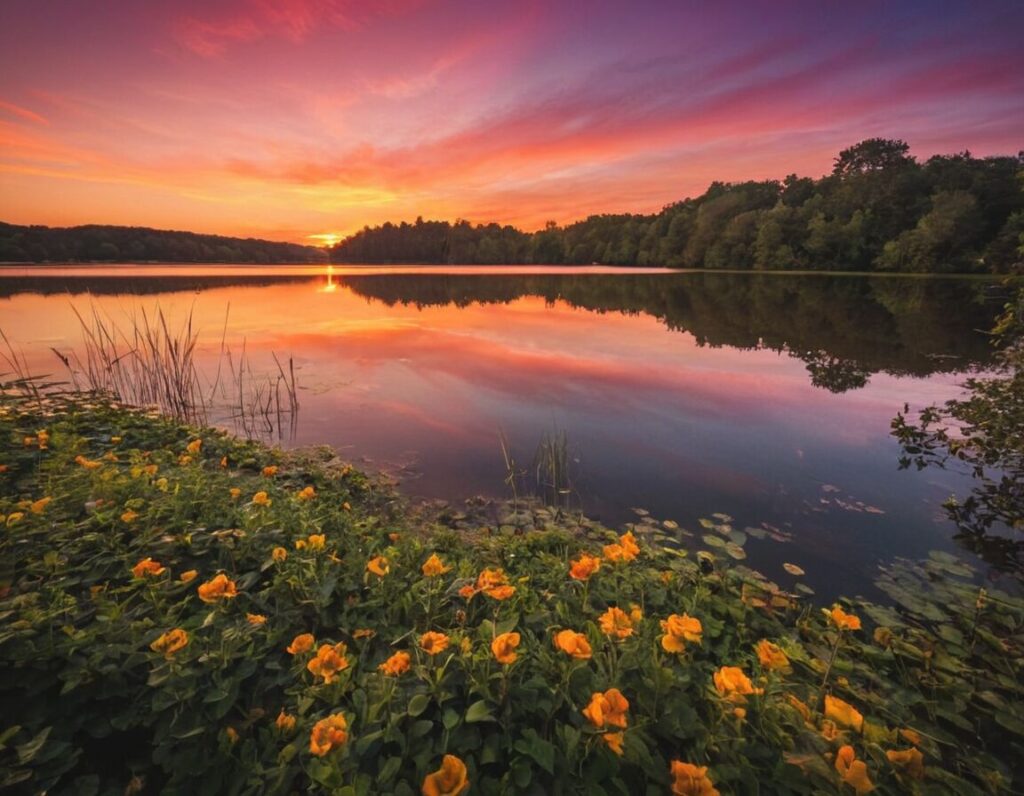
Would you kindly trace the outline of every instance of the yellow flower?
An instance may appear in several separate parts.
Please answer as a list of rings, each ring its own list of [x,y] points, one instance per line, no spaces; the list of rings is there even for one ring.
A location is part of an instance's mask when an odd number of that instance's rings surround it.
[[[47,506],[54,498],[47,496],[34,501],[30,505],[31,512],[35,514],[42,514],[45,510]]]
[[[307,486],[297,493],[297,499],[301,501],[308,501],[314,499],[316,496],[316,492],[314,486]]]
[[[48,443],[50,436],[47,430],[44,429],[37,432],[37,436],[38,446],[40,450],[46,450],[48,447]]]
[[[411,657],[409,653],[404,651],[398,651],[378,666],[379,671],[388,676],[399,676],[409,670],[411,661]]]
[[[823,719],[821,725],[821,734],[824,739],[830,742],[835,741],[840,736],[840,732],[835,722],[829,719]]]
[[[279,468],[275,465],[265,466],[262,470],[262,475],[266,477],[272,477],[277,474]]]
[[[889,627],[880,626],[875,628],[873,635],[874,642],[883,647],[888,647],[890,646],[894,636],[893,632]]]
[[[766,669],[771,670],[781,670],[789,668],[790,662],[783,650],[775,644],[763,638],[756,646],[756,652],[761,665]]]
[[[272,505],[272,501],[268,496],[267,491],[257,491],[251,500],[254,505],[268,507]]]
[[[853,746],[845,745],[838,750],[834,765],[844,782],[852,787],[858,795],[868,793],[875,788],[869,778],[866,764],[862,761],[857,760]]]
[[[180,577],[180,581],[186,584],[197,577],[198,573],[196,570],[189,570],[182,573]]]
[[[744,703],[748,695],[762,693],[763,689],[755,689],[750,680],[739,667],[723,666],[713,674],[714,685],[720,696],[735,702]]]
[[[13,512],[7,516],[6,523],[8,527],[14,524],[20,520],[24,517],[24,512]]]
[[[554,643],[557,648],[574,658],[582,660],[590,659],[592,655],[592,649],[585,635],[568,629],[557,632],[554,638]]]
[[[286,650],[289,654],[296,655],[311,650],[315,642],[314,636],[308,633],[296,635]]]
[[[349,662],[346,656],[347,647],[342,641],[332,646],[328,644],[321,645],[316,654],[307,664],[307,668],[314,676],[323,678],[325,684],[331,683],[339,672],[348,668]]]
[[[24,436],[23,441],[23,447],[29,447],[37,443],[36,436]]]
[[[301,550],[305,549],[308,545],[307,541],[303,539],[299,539],[294,542],[294,546],[296,550]]]
[[[422,566],[422,572],[425,577],[437,577],[451,570],[451,566],[445,566],[442,560],[436,553],[433,553]]]
[[[236,500],[240,497],[241,493],[241,489],[236,487],[232,487],[229,491],[232,500]]]
[[[435,655],[441,652],[449,646],[449,637],[442,633],[428,631],[421,636],[420,641],[420,647],[426,652],[431,655]]]
[[[311,550],[320,551],[325,548],[326,538],[324,534],[313,534],[308,536],[308,545]]]
[[[604,634],[622,640],[629,637],[633,632],[633,624],[630,616],[617,607],[610,607],[606,611],[599,619],[600,628]]]
[[[110,438],[110,442],[114,444],[117,444],[121,442],[123,438],[120,436],[111,436]]]
[[[590,704],[581,712],[596,729],[603,729],[608,726],[613,726],[625,729],[628,724],[627,712],[630,704],[618,689],[613,688],[603,692],[593,692]]]
[[[863,715],[847,702],[827,694],[824,700],[824,717],[831,719],[844,726],[849,727],[859,732],[863,726]]]
[[[469,656],[472,652],[472,640],[468,637],[463,637],[460,643],[460,651],[463,656]]]
[[[719,791],[714,788],[713,784],[707,775],[707,767],[684,762],[675,759],[670,765],[670,772],[673,779],[671,790],[672,796],[719,796]]]
[[[167,478],[159,478],[155,483],[155,487],[161,491],[166,492],[168,488],[169,483]]]
[[[631,602],[629,615],[631,620],[634,624],[640,623],[643,619],[643,612],[641,607],[637,604]]]
[[[825,611],[837,628],[841,630],[861,630],[861,622],[859,618],[852,614],[847,614],[840,605],[835,605],[830,612]]]
[[[167,658],[171,658],[173,654],[186,646],[189,642],[189,635],[184,629],[176,628],[159,636],[150,646],[153,651],[162,654]]]
[[[584,553],[577,559],[570,562],[570,577],[576,580],[586,581],[599,570],[601,562],[599,558]]]
[[[272,559],[276,562],[282,562],[286,560],[288,556],[287,550],[284,547],[278,546],[272,550]]]
[[[619,756],[623,755],[624,732],[611,732],[605,733],[600,737],[612,752]]]
[[[131,524],[139,517],[138,513],[131,509],[129,509],[122,513],[121,518],[122,521],[127,524]]]
[[[680,615],[674,614],[659,623],[665,634],[661,639],[661,645],[669,653],[681,653],[685,651],[686,643],[701,643],[702,637],[702,625],[699,619],[690,616],[686,614]]]
[[[233,745],[239,740],[239,734],[233,727],[229,726],[225,730],[225,734],[229,742]]]
[[[266,615],[259,614],[247,613],[247,620],[249,624],[256,626],[260,626],[266,623],[267,619]]]
[[[236,584],[223,573],[219,573],[214,578],[198,587],[198,595],[203,602],[210,603],[216,602],[223,599],[231,599],[237,596]]]
[[[97,469],[103,466],[102,462],[88,459],[81,455],[77,455],[74,461],[82,467],[89,470]]]
[[[346,718],[341,714],[333,714],[319,721],[315,724],[310,737],[310,750],[313,755],[322,757],[327,754],[334,748],[344,745],[348,739]]]
[[[202,439],[196,439],[187,445],[186,449],[189,454],[198,454],[200,451],[203,443]]]
[[[287,734],[292,732],[296,725],[296,716],[285,713],[284,709],[282,708],[275,722],[277,729],[283,733]]]
[[[390,565],[387,558],[383,556],[378,556],[371,559],[367,564],[366,569],[373,574],[379,577],[384,577],[390,572]]]
[[[466,766],[463,761],[454,755],[447,754],[443,757],[441,768],[427,775],[422,785],[422,796],[458,796],[468,789],[469,785]]]
[[[141,578],[149,576],[158,576],[164,572],[165,568],[156,561],[149,557],[147,557],[138,562],[133,568],[132,571],[135,578]]]
[[[890,763],[899,769],[900,774],[905,775],[913,779],[924,780],[925,774],[923,762],[923,756],[919,750],[915,748],[904,750],[887,750],[886,755]]]
[[[495,658],[499,663],[507,665],[511,664],[518,658],[518,654],[513,650],[520,645],[520,634],[516,632],[508,632],[497,635],[492,642],[491,647],[492,652]]]

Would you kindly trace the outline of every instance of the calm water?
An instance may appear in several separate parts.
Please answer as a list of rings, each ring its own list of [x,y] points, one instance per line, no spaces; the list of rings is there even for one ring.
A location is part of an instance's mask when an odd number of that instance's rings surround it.
[[[702,273],[572,268],[458,269],[337,269],[329,278],[324,268],[206,267],[0,269],[0,325],[40,372],[62,372],[51,347],[66,351],[81,344],[73,308],[94,307],[118,321],[157,305],[178,320],[191,311],[201,330],[201,359],[211,364],[219,351],[227,312],[226,344],[268,368],[271,351],[295,357],[303,404],[291,445],[329,443],[345,457],[394,474],[411,496],[452,499],[506,495],[499,431],[505,432],[518,462],[528,466],[544,433],[565,431],[572,454],[574,498],[591,515],[613,524],[631,519],[636,506],[702,534],[696,518],[727,511],[738,528],[767,522],[793,535],[790,543],[751,539],[746,547],[751,563],[785,585],[793,583],[780,564],[792,561],[807,570],[806,581],[823,594],[866,592],[879,561],[957,547],[940,503],[953,491],[966,492],[964,476],[943,471],[900,472],[888,424],[905,402],[921,405],[955,396],[967,370],[984,368],[992,356],[984,334],[1006,296],[991,282],[959,279]]]

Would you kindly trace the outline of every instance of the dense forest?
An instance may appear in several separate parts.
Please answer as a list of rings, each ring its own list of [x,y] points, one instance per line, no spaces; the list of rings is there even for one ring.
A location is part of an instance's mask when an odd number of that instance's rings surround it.
[[[819,179],[790,175],[781,181],[713,183],[703,195],[672,204],[655,214],[596,215],[561,228],[552,222],[541,230],[529,234],[508,226],[422,221],[366,228],[338,244],[330,251],[333,263],[476,263],[599,264],[724,269],[732,268],[882,271],[1004,273],[1022,265],[1024,238],[1024,155],[976,158],[968,152],[935,156],[920,164],[909,152],[909,145],[899,140],[869,139],[840,152],[831,174]]]
[[[326,257],[323,249],[288,243],[133,227],[91,225],[65,228],[54,228],[43,226],[20,226],[0,223],[0,262],[118,262],[251,263],[260,264],[324,262]]]

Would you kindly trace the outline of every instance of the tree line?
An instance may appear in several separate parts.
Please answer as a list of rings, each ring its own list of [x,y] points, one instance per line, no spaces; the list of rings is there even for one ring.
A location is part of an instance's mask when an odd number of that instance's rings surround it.
[[[903,140],[867,139],[838,153],[832,173],[819,179],[789,175],[783,180],[713,183],[704,194],[668,205],[656,214],[601,214],[561,227],[552,222],[533,234],[499,224],[473,225],[466,221],[423,221],[367,227],[332,247],[330,258],[337,263],[513,264],[591,264],[726,269],[1005,273],[1024,262],[1024,154],[978,158],[967,152],[934,156],[920,163]]]
[[[320,248],[289,243],[134,227],[90,225],[64,228],[54,228],[43,226],[22,226],[0,223],[0,262],[121,262],[244,263],[265,264],[326,262],[326,253]]]

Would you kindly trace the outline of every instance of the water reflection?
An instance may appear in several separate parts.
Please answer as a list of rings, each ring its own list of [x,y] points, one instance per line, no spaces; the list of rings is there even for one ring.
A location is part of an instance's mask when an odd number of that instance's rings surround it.
[[[201,356],[214,363],[222,345],[245,351],[271,374],[276,370],[269,352],[295,356],[302,406],[294,444],[332,444],[345,456],[397,473],[410,495],[459,499],[476,493],[502,497],[506,472],[498,433],[503,429],[516,462],[531,462],[543,436],[564,431],[574,453],[573,489],[588,512],[614,524],[632,518],[637,505],[699,533],[696,518],[723,510],[735,516],[737,527],[771,523],[793,542],[749,541],[750,561],[785,585],[784,560],[806,568],[807,582],[827,594],[858,591],[873,579],[875,562],[954,546],[941,501],[963,486],[954,472],[897,472],[898,448],[888,433],[890,420],[906,401],[919,405],[952,397],[963,372],[989,365],[992,353],[985,334],[1003,300],[997,288],[977,280],[690,273],[388,273],[339,270],[225,270],[139,275],[0,277],[0,325],[46,373],[56,365],[51,349],[67,350],[79,334],[71,305],[91,304],[117,318],[156,301],[169,312],[194,312]]]

